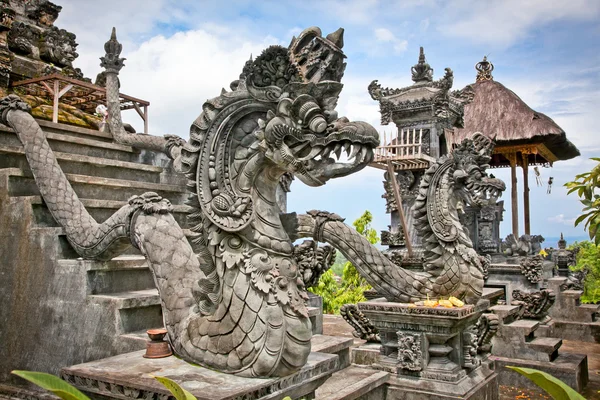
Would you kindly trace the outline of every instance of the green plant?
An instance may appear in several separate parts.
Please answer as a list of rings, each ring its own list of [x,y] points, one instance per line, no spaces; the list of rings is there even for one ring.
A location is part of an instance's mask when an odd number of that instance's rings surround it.
[[[317,286],[309,289],[312,292],[323,297],[323,309],[324,313],[333,314],[339,314],[340,309],[344,304],[355,303],[365,301],[364,292],[372,287],[360,275],[354,265],[344,258],[344,263],[341,269],[341,282],[336,281],[336,274],[333,267],[322,275]],[[371,213],[367,210],[358,219],[353,222],[354,228],[372,244],[376,244],[379,240],[376,230],[370,227],[373,217]],[[341,266],[336,266],[338,272]]]
[[[198,400],[195,396],[188,391],[184,389],[178,384],[172,380],[168,378],[155,376],[155,379],[165,386],[173,395],[177,400]]]
[[[589,272],[584,283],[584,293],[580,301],[587,304],[600,302],[600,246],[588,241],[584,241],[582,242],[577,242],[569,247],[572,250],[576,248],[578,249],[576,262],[575,266],[571,267],[571,271],[579,271],[587,269]]]
[[[549,374],[535,369],[507,366],[507,368],[511,369],[526,377],[549,394],[556,400],[584,400],[586,399],[565,383]]]
[[[564,185],[569,189],[568,194],[576,192],[580,198],[580,201],[584,206],[582,213],[575,221],[575,226],[578,226],[581,222],[585,221],[584,229],[587,230],[590,238],[596,245],[600,245],[600,232],[597,230],[600,225],[600,194],[595,193],[597,189],[600,189],[600,158],[590,158],[599,163],[590,171],[576,176],[574,181],[568,182]]]
[[[53,375],[41,372],[14,370],[12,374],[16,375],[40,387],[49,391],[64,400],[90,400],[89,397],[84,394],[73,386]]]

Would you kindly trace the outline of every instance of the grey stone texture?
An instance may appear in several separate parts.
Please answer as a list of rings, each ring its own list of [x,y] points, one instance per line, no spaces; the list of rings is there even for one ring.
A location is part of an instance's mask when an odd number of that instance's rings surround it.
[[[522,306],[497,305],[489,309],[500,318],[501,323],[497,333],[492,342],[492,354],[491,359],[495,361],[498,380],[501,385],[535,388],[535,385],[526,379],[517,378],[519,374],[504,367],[510,365],[538,369],[549,373],[563,380],[576,390],[581,391],[588,382],[587,356],[583,354],[558,353],[563,340],[555,337],[545,337],[545,332],[549,329],[547,325],[537,320],[527,319],[520,319],[523,313]]]
[[[111,200],[81,199],[80,195],[98,196],[87,186],[78,193],[76,183],[96,184],[100,181],[86,178],[76,171],[76,163],[94,165],[111,179],[106,196],[124,196],[130,190],[146,188],[125,183],[161,174],[161,166],[55,151],[38,123],[28,113],[30,107],[13,94],[1,100],[2,122],[14,129],[22,146],[6,151],[23,162],[18,167],[29,169],[49,214],[41,212],[44,221],[55,220],[75,252],[87,259],[109,260],[136,247],[147,258],[159,296],[150,288],[107,296],[106,292],[134,280],[135,272],[127,272],[116,278],[113,273],[91,272],[89,291],[100,291],[93,300],[119,310],[121,325],[132,331],[143,328],[140,321],[165,322],[174,351],[186,360],[245,377],[286,376],[301,369],[311,349],[311,317],[318,323],[320,307],[306,308],[306,286],[314,283],[320,273],[331,265],[333,250],[308,241],[294,249],[280,218],[277,195],[281,177],[291,173],[312,186],[322,185],[329,179],[357,171],[369,164],[378,141],[377,132],[369,124],[338,118],[333,108],[342,86],[338,83],[320,84],[320,80],[339,81],[343,75],[342,30],[322,38],[319,28],[308,28],[287,48],[272,46],[245,67],[239,80],[232,83],[232,90],[206,103],[204,112],[192,127],[190,144],[175,136],[163,137],[126,133],[121,122],[117,75],[124,62],[114,28],[101,64],[105,69],[109,126],[117,145],[104,147],[115,152],[134,148],[162,154],[173,160],[174,169],[188,174],[187,190],[195,195],[188,203],[190,231],[184,231],[174,216],[177,210],[168,199],[153,191],[130,197],[124,205]],[[174,187],[155,178],[151,189],[170,194]],[[342,146],[349,153],[350,163],[330,161],[329,152],[339,159]],[[104,209],[119,208],[111,215],[93,215],[88,208],[95,206]],[[36,189],[26,173],[20,186]],[[282,69],[265,68],[275,61]],[[320,42],[320,49],[307,44],[312,41]],[[308,54],[314,62],[303,65]],[[34,196],[33,203],[40,203],[40,197]],[[304,67],[305,76],[297,74]]]
[[[391,373],[386,385],[386,399],[404,399],[463,398],[476,399],[483,398],[498,399],[498,390],[493,364],[488,358],[489,329],[478,330],[483,313],[490,302],[482,301],[478,306],[468,305],[456,308],[433,308],[388,302],[381,299],[358,304],[358,307],[380,332],[381,344],[367,343],[352,351],[351,360],[355,363]],[[483,338],[478,343],[476,338]]]
[[[288,395],[294,400],[314,398],[314,392],[337,370],[338,360],[335,355],[319,353],[311,353],[305,365],[298,371],[284,378],[257,379],[234,376],[188,363],[176,357],[170,357],[158,359],[149,359],[142,357],[144,351],[138,351],[96,361],[64,368],[60,374],[63,379],[90,395],[92,399],[122,399],[159,398],[168,397],[169,391],[153,377],[160,376],[170,378],[201,400],[257,399],[266,400],[279,400]]]
[[[163,326],[161,305],[151,272],[143,256],[135,248],[110,261],[81,260],[68,242],[63,229],[59,227],[41,198],[20,144],[11,128],[0,126],[0,223],[1,229],[0,264],[0,300],[4,305],[0,310],[0,334],[4,338],[0,343],[0,382],[14,381],[9,374],[14,368],[59,373],[60,367],[145,348],[145,330]],[[175,217],[184,222],[185,179],[172,171],[172,163],[166,156],[112,143],[106,133],[60,124],[38,121],[43,128],[53,150],[60,155],[59,165],[74,172],[66,175],[89,212],[99,221],[106,219],[125,204],[134,191],[158,191],[175,205]]]
[[[600,321],[596,320],[600,310],[600,306],[592,304],[581,304],[580,301],[583,291],[579,290],[563,290],[564,287],[568,285],[568,279],[565,277],[556,277],[548,280],[548,286],[556,295],[555,305],[549,311],[549,316],[553,319],[548,324],[548,328],[543,331],[543,335],[551,337],[558,337],[573,340],[600,343]]]

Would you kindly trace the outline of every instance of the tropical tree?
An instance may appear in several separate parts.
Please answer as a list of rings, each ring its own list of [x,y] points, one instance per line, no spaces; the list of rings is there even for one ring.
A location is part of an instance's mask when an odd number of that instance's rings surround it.
[[[364,292],[372,287],[360,275],[353,264],[346,260],[342,268],[341,281],[338,280],[333,268],[324,273],[321,277],[317,286],[309,289],[312,292],[323,297],[323,313],[338,314],[342,305],[352,303],[357,303],[366,300],[364,296]],[[379,240],[376,230],[371,227],[371,223],[373,218],[372,214],[367,210],[358,219],[353,222],[355,229],[371,243],[376,244]],[[338,263],[336,270],[339,271],[340,267]]]
[[[576,176],[574,181],[564,184],[569,189],[568,194],[575,192],[580,197],[580,201],[584,206],[582,213],[575,221],[575,227],[585,221],[584,229],[588,231],[590,239],[598,246],[600,243],[600,233],[598,229],[600,225],[600,192],[600,179],[600,158],[590,158],[599,163],[590,171]]]
[[[600,246],[597,245],[589,241],[575,242],[569,249],[573,250],[577,249],[577,254],[576,265],[570,268],[574,271],[580,271],[585,270],[589,271],[585,279],[584,286],[584,293],[581,299],[581,303],[596,303],[600,302]]]

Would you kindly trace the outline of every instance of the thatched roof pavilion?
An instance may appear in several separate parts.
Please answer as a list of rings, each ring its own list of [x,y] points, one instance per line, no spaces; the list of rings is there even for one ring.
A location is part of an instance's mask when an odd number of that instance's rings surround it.
[[[456,128],[452,131],[446,130],[446,139],[449,145],[457,144],[477,131],[495,139],[496,144],[491,167],[510,167],[512,180],[511,185],[512,202],[513,234],[518,237],[518,207],[516,169],[517,164],[523,168],[523,188],[525,223],[525,233],[530,235],[528,169],[529,165],[552,165],[555,161],[571,159],[580,155],[579,150],[567,138],[563,129],[547,116],[530,108],[519,96],[499,82],[493,80],[492,74],[493,66],[484,56],[484,60],[476,65],[478,72],[476,83],[467,86],[462,92],[473,96],[471,102],[464,106],[464,128]]]

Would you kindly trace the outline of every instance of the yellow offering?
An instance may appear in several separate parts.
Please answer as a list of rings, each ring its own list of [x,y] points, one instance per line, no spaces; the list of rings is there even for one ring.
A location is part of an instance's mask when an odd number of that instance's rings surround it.
[[[453,305],[457,307],[461,307],[464,306],[464,302],[455,297],[450,297],[449,300]]]

